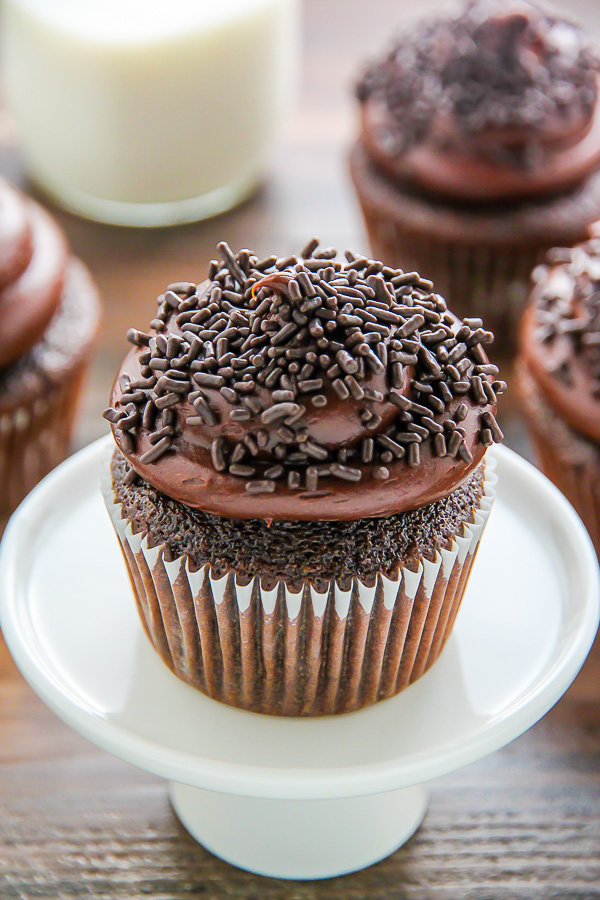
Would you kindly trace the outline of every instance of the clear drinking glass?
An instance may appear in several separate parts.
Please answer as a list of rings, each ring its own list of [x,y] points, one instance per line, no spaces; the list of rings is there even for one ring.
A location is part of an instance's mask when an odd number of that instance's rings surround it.
[[[283,118],[292,98],[297,68],[297,0],[46,0],[4,0],[3,44],[4,84],[8,102],[18,123],[22,146],[31,177],[61,205],[86,217],[117,224],[162,225],[197,220],[228,209],[247,196],[262,178]]]

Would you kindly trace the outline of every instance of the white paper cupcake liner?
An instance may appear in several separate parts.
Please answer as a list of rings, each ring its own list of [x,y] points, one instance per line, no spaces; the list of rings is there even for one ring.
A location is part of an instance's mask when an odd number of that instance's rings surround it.
[[[439,656],[452,629],[475,555],[495,498],[497,478],[494,458],[487,457],[482,497],[472,519],[432,560],[422,559],[415,571],[401,567],[395,580],[379,573],[371,587],[355,577],[347,591],[334,581],[322,592],[308,583],[295,592],[282,580],[271,589],[261,588],[260,578],[243,579],[233,572],[217,579],[208,564],[193,572],[186,556],[168,562],[164,545],[150,547],[146,533],[134,533],[114,495],[108,464],[101,488],[123,552],[143,626],[156,651],[177,676],[216,700],[257,712],[291,716],[332,714],[352,711],[394,695],[423,675]]]

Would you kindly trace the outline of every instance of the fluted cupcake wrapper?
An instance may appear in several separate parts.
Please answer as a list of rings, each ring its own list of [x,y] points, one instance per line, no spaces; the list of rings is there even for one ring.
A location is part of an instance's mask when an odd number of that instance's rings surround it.
[[[334,581],[323,591],[308,583],[296,592],[282,580],[269,589],[261,585],[259,576],[243,580],[233,571],[217,579],[208,564],[192,572],[187,557],[166,560],[164,545],[149,546],[147,533],[135,533],[115,497],[108,470],[103,480],[103,494],[122,549],[143,626],[156,651],[176,675],[214,699],[252,711],[276,715],[309,716],[350,712],[395,695],[424,674],[439,656],[452,630],[475,555],[493,503],[497,478],[494,459],[487,460],[483,493],[472,522],[462,528],[432,560],[421,559],[416,570],[401,568],[395,581],[380,573],[371,587],[355,577],[346,591]]]
[[[86,366],[80,363],[61,384],[49,388],[44,395],[0,414],[0,534],[12,512],[39,481],[65,458],[69,450],[73,422]]]

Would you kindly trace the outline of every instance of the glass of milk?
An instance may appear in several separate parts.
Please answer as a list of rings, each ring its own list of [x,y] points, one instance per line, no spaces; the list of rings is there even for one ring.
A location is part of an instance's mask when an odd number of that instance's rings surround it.
[[[4,85],[8,101],[17,120],[24,153],[32,178],[61,205],[88,218],[124,225],[167,225],[204,218],[228,209],[250,194],[262,178],[293,92],[297,67],[297,0],[4,0],[3,43]]]

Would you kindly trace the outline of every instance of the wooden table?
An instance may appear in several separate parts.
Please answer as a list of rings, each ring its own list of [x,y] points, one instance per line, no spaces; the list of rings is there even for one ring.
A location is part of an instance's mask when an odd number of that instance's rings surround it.
[[[326,882],[292,883],[264,879],[230,868],[194,842],[182,829],[168,803],[165,783],[103,753],[63,725],[25,685],[0,638],[0,898],[89,898],[113,900],[147,897],[175,900],[186,898],[268,900],[400,900],[404,899],[582,900],[600,896],[600,644],[599,640],[573,687],[545,719],[505,749],[436,783],[430,810],[422,827],[406,846],[385,861],[361,873]],[[327,244],[367,249],[360,219],[348,182],[344,159],[355,122],[350,87],[358,62],[383,43],[400,11],[394,0],[307,0],[305,7],[305,61],[300,96],[281,145],[275,149],[271,178],[258,195],[237,211],[195,226],[151,231],[109,228],[57,213],[76,253],[86,260],[100,285],[106,306],[103,330],[75,440],[79,447],[107,431],[100,413],[106,402],[112,378],[126,348],[125,330],[148,320],[156,296],[170,280],[201,280],[218,239],[226,238],[235,249],[248,245],[262,253],[298,251],[310,234],[318,233]],[[0,171],[25,186],[15,136],[9,118],[0,119]],[[514,392],[506,397],[501,416],[509,446],[530,455]]]

